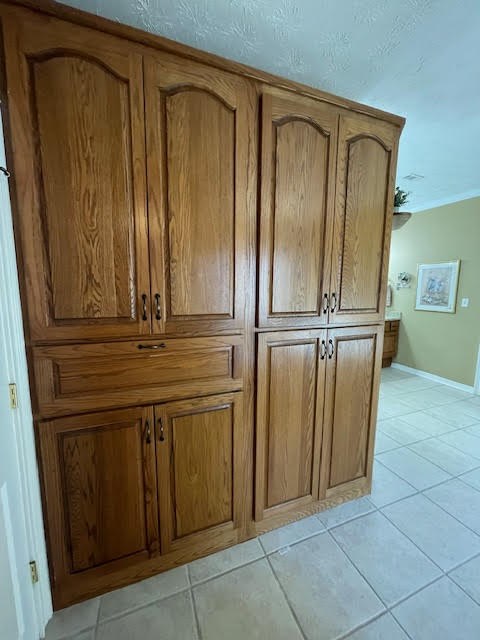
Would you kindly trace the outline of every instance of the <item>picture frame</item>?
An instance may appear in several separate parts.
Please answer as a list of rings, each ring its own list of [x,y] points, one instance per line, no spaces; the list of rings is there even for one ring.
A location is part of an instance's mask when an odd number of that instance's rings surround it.
[[[417,288],[416,295],[415,310],[448,313],[455,313],[460,266],[460,260],[446,262],[425,264],[419,264],[417,271]]]

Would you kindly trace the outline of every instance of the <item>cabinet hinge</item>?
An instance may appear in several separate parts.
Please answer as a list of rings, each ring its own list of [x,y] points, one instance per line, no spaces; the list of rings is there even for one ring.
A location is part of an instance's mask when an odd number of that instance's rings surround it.
[[[9,383],[9,388],[10,408],[14,409],[18,408],[17,387],[15,383],[11,383],[10,385]]]
[[[34,584],[38,582],[39,581],[38,572],[37,568],[36,561],[31,561],[29,564],[32,582]]]

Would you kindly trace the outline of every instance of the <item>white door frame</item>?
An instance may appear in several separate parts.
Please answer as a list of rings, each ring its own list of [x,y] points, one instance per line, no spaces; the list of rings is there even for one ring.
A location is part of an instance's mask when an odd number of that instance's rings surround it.
[[[29,385],[16,259],[9,193],[6,180],[3,176],[0,193],[0,314],[8,337],[6,347],[7,361],[17,388],[18,408],[12,411],[20,467],[21,489],[25,519],[26,537],[31,559],[36,561],[39,579],[38,583],[32,586],[37,625],[37,630],[32,630],[32,637],[43,638],[46,624],[52,615],[52,605],[40,493]],[[3,131],[3,125],[0,112],[0,164],[6,166]]]

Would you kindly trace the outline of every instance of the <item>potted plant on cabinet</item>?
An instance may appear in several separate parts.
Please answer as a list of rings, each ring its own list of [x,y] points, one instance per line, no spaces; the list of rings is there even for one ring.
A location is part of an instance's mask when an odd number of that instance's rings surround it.
[[[409,192],[404,191],[397,186],[395,190],[393,214],[393,230],[401,228],[410,218],[412,214],[409,212],[401,211],[401,209],[408,201]]]

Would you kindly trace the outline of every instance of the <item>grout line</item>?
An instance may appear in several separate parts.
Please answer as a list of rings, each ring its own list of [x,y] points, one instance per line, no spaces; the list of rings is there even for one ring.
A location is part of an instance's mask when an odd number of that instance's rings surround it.
[[[440,466],[439,464],[434,462],[429,458],[427,458],[424,454],[420,453],[413,449],[412,449],[410,445],[407,445],[407,448],[414,453],[429,462],[454,478],[455,478],[464,473],[478,469],[480,467],[480,460],[477,459],[462,452],[451,445],[446,444],[448,443],[442,443],[446,446],[448,446],[455,451],[459,451],[464,455],[471,458],[475,461],[479,463],[478,465],[470,469],[461,471],[460,473],[456,474],[446,470],[445,468]]]
[[[453,514],[451,513],[441,505],[431,498],[425,492],[420,493],[433,504],[439,508],[465,528],[472,532],[480,540],[480,534]]]
[[[203,636],[200,625],[198,615],[198,613],[194,596],[193,589],[194,588],[190,588],[189,590],[190,600],[194,618],[195,624],[196,626],[197,636],[199,640],[202,640]]]
[[[304,640],[308,640],[306,634],[303,629],[300,623],[295,610],[288,597],[284,588],[275,571],[270,559],[271,558],[267,554],[266,559],[274,578],[278,585],[282,593],[289,608],[293,618],[299,630],[301,635]]]

